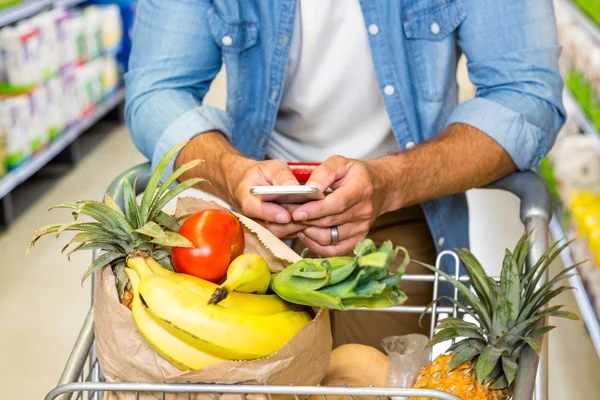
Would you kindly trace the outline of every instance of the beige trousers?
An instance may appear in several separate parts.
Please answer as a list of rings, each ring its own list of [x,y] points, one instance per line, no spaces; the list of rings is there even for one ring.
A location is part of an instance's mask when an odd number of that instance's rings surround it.
[[[421,314],[398,313],[379,311],[330,311],[334,348],[346,343],[357,343],[369,345],[382,350],[381,341],[384,337],[414,333],[429,334],[429,316],[424,317],[420,328],[418,321]],[[394,245],[406,247],[411,258],[434,265],[436,257],[436,249],[421,206],[417,205],[383,215],[375,221],[369,233],[369,238],[373,239],[378,247],[384,240],[391,240]],[[401,282],[400,285],[408,297],[405,305],[427,305],[432,301],[433,283],[409,282]],[[431,273],[427,269],[411,261],[407,269],[408,274],[424,274]],[[294,250],[300,253],[305,247],[299,240],[295,240],[293,246]],[[403,261],[403,254],[399,254],[398,258],[395,262],[395,268]],[[306,257],[315,257],[313,253]]]

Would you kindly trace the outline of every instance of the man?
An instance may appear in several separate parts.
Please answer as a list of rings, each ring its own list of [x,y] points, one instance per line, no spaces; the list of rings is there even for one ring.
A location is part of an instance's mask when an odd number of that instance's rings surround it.
[[[561,102],[562,81],[556,69],[559,55],[551,0],[494,1],[490,0],[140,0],[136,19],[130,68],[126,76],[128,122],[135,145],[154,163],[177,142],[192,139],[176,158],[175,167],[198,157],[206,161],[186,175],[206,177],[212,185],[203,187],[247,215],[260,220],[278,237],[298,237],[295,247],[325,256],[347,254],[362,238],[388,239],[407,247],[412,257],[432,264],[438,251],[469,246],[465,190],[486,184],[517,170],[526,170],[537,165],[550,148],[566,117]],[[334,345],[355,341],[377,346],[383,336],[418,330],[416,319],[387,313],[353,313],[333,314]],[[249,193],[250,186],[299,184],[284,161],[321,161],[308,183],[335,190],[323,200],[294,207],[261,202]],[[227,72],[227,112],[201,104],[223,61]],[[478,86],[476,98],[457,105],[456,65],[461,51],[466,54],[471,81]],[[432,292],[419,285],[404,286],[412,302],[428,303]]]

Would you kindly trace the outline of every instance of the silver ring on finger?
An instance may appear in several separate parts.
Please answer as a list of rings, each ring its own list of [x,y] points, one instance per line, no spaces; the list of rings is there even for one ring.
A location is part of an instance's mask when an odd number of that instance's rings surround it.
[[[331,237],[331,241],[330,245],[336,245],[339,241],[339,235],[338,228],[335,226],[331,227],[330,226]]]

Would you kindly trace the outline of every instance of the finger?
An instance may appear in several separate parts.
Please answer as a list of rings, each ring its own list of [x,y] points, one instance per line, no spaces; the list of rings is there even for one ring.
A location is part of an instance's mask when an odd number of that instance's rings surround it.
[[[291,214],[284,208],[280,205],[270,202],[264,202],[252,195],[248,193],[241,196],[240,204],[243,214],[251,218],[258,219],[274,223],[280,223],[285,224],[291,222]]]
[[[345,176],[349,169],[349,159],[339,156],[330,157],[314,169],[309,178],[306,184],[308,186],[317,186],[323,193],[337,181]]]
[[[262,167],[265,178],[274,186],[286,186],[290,185],[292,186],[299,185],[299,183],[288,164],[283,161],[279,160],[269,160],[271,161],[266,161]]]
[[[297,232],[301,231],[307,228],[307,226],[303,224],[293,223],[282,224],[266,222],[267,221],[258,221],[261,225],[267,229],[279,238],[295,237]]]
[[[302,232],[298,232],[298,238],[304,243],[307,248],[315,253],[320,255],[324,257],[330,257],[339,256],[350,253],[354,248],[357,243],[365,238],[362,236],[355,236],[342,241],[335,245],[331,245],[323,246],[316,242],[312,239],[307,236]]]
[[[321,218],[304,221],[302,222],[309,226],[313,226],[323,228],[327,228],[333,226],[341,226],[341,225],[353,222],[369,221],[373,219],[373,207],[370,203],[362,202],[339,214],[333,214]]]
[[[327,246],[331,244],[332,239],[331,228],[329,227],[320,227],[310,226],[303,230],[304,234],[315,242],[323,246]],[[337,226],[338,232],[338,241],[340,242],[348,238],[355,236],[363,231],[368,232],[368,224],[362,223],[357,223],[353,222]]]
[[[342,214],[360,202],[362,190],[357,182],[348,182],[332,193],[326,196],[323,200],[313,201],[304,204],[294,210],[292,216],[295,221],[302,221],[319,219],[331,215]]]

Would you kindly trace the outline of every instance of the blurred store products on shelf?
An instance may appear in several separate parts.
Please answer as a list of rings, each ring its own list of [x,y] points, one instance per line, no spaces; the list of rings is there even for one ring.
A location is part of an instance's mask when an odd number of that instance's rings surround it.
[[[580,9],[586,13],[590,18],[593,21],[600,26],[600,0],[571,0],[578,5]]]
[[[595,38],[590,36],[572,17],[563,3],[557,1],[556,6],[557,25],[559,40],[563,46],[563,53],[560,66],[566,85],[597,129],[600,129],[600,44]],[[582,4],[594,3],[600,17],[600,0],[578,0]]]
[[[120,9],[117,5],[88,6],[82,9],[52,9],[41,13],[29,19],[19,21],[16,25],[0,28],[0,134],[3,144],[3,170],[8,171],[16,168],[31,156],[40,151],[59,135],[90,113],[109,96],[119,89],[121,73],[115,58],[122,46],[123,35]]]

